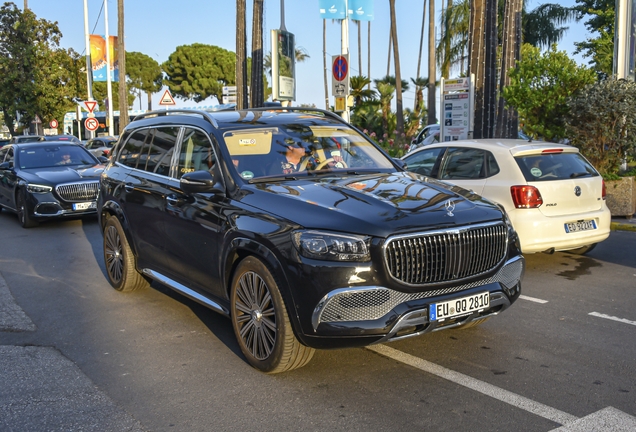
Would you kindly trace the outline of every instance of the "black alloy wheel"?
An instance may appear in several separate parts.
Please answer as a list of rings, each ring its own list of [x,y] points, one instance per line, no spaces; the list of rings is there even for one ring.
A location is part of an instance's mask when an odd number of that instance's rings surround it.
[[[117,291],[128,292],[143,289],[149,286],[148,280],[136,270],[135,258],[129,245],[120,222],[117,217],[111,216],[106,222],[103,234],[103,251],[107,274],[110,283]]]
[[[18,218],[20,223],[23,228],[31,228],[37,226],[38,222],[32,218],[27,207],[26,193],[27,192],[23,189],[18,192],[17,199],[17,212]]]
[[[234,331],[241,350],[250,364],[258,370],[268,373],[277,373],[292,370],[306,365],[312,358],[315,350],[301,344],[295,336],[289,320],[286,308],[277,284],[269,270],[262,261],[254,257],[248,257],[238,265],[231,285],[231,314]]]

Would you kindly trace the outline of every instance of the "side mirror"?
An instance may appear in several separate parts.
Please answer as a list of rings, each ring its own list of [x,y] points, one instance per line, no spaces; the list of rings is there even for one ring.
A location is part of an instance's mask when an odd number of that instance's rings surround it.
[[[5,170],[12,169],[13,167],[13,162],[11,161],[9,162],[2,162],[4,163],[0,164],[0,168],[1,170]]]
[[[104,156],[99,156],[98,159],[102,164],[107,164],[109,162],[109,158],[108,158]]]
[[[184,174],[180,180],[180,187],[182,191],[188,194],[199,193],[224,193],[225,191],[222,183],[215,180],[214,176],[208,171],[201,170],[203,171],[196,171]]]
[[[404,160],[396,158],[393,158],[393,162],[401,169],[406,170],[407,168],[407,164]]]

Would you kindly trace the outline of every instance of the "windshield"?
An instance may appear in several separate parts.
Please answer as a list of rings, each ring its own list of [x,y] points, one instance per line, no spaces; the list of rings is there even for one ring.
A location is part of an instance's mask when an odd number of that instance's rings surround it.
[[[17,162],[21,169],[43,168],[59,166],[66,166],[95,165],[99,163],[92,155],[81,147],[74,145],[53,145],[31,146],[18,149]]]
[[[250,180],[272,176],[307,176],[335,172],[344,173],[378,171],[391,171],[396,170],[391,161],[373,144],[353,129],[342,124],[320,125],[291,124],[282,126],[226,132],[224,138],[235,169],[244,180]]]

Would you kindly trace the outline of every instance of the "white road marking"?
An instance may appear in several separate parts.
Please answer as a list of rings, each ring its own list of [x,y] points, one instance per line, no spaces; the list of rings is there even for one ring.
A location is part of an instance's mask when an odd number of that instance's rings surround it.
[[[613,316],[603,314],[596,312],[590,312],[589,315],[607,319],[627,324],[636,325],[636,321],[633,321]]]
[[[549,302],[546,300],[544,300],[536,298],[523,295],[520,295],[519,298],[522,299],[534,302],[543,304]]]
[[[389,347],[385,345],[372,345],[365,348],[377,353],[458,384],[519,408],[562,425],[569,424],[579,419],[574,416],[503,389],[460,373],[451,370],[395,349]]]

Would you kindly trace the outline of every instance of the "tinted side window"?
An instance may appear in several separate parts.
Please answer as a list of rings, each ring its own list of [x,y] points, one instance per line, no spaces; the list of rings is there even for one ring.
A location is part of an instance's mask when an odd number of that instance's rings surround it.
[[[435,148],[427,149],[417,152],[410,156],[408,156],[404,159],[407,164],[407,170],[426,176],[434,176],[433,170],[439,156],[445,148],[441,147],[439,148]]]
[[[467,148],[450,148],[445,157],[440,172],[439,179],[454,179],[458,180],[467,179],[477,179],[485,177],[483,170],[484,164],[484,151],[479,149]]]
[[[149,133],[150,129],[143,129],[141,130],[135,131],[125,143],[119,154],[118,162],[130,167],[136,168],[145,143],[147,140],[151,139],[151,135]]]
[[[216,161],[216,158],[208,136],[203,132],[197,129],[186,128],[184,132],[179,159],[179,163],[177,171],[177,178],[180,178],[185,173],[202,170],[210,170]]]
[[[487,164],[488,171],[487,173],[487,177],[490,177],[495,175],[499,173],[500,169],[496,160],[494,156],[491,152],[486,152]]]
[[[7,148],[1,148],[0,151],[0,163],[3,163],[5,156],[8,150],[8,146]]]
[[[147,140],[139,163],[138,168],[150,172],[166,176],[170,176],[170,171],[171,161],[180,127],[159,127],[155,129],[149,129],[152,136],[152,140]]]

